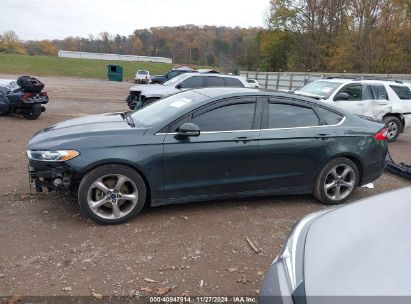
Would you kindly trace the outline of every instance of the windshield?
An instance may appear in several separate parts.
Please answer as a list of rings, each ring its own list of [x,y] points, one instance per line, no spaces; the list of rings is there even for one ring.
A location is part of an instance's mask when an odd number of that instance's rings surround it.
[[[177,84],[181,81],[185,79],[186,77],[187,79],[187,74],[183,74],[179,75],[169,80],[162,85],[169,86],[173,86]]]
[[[141,75],[147,75],[148,73],[148,71],[142,70],[138,71],[138,74]]]
[[[342,83],[338,82],[324,81],[313,81],[295,92],[298,93],[296,94],[303,93],[302,95],[306,95],[311,96],[323,98],[325,99],[329,97]]]
[[[145,128],[154,126],[162,122],[166,122],[174,117],[177,118],[185,112],[187,108],[188,108],[195,103],[205,100],[207,97],[194,91],[187,91],[180,93],[176,94],[166,97],[148,105],[139,110],[135,111],[131,116],[136,127],[143,127]]]

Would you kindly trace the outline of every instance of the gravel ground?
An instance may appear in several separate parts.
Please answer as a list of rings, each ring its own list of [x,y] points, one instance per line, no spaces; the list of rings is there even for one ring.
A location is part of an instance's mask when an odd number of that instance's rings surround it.
[[[67,196],[54,193],[30,194],[27,177],[26,144],[34,132],[57,122],[79,116],[97,113],[126,110],[125,98],[131,83],[119,83],[75,78],[41,77],[51,98],[45,113],[37,121],[29,121],[17,116],[0,117],[0,188],[2,192],[0,220],[0,295],[90,295],[94,293],[105,295],[120,295],[161,293],[170,288],[170,295],[256,295],[260,287],[263,275],[280,249],[292,225],[303,216],[314,211],[325,208],[310,196],[284,196],[204,202],[145,209],[138,217],[127,224],[116,226],[98,226],[80,215],[77,202]],[[350,201],[411,184],[407,181],[386,172],[375,184],[375,189],[361,188],[356,191]],[[411,163],[411,129],[389,148],[395,160]],[[261,250],[257,255],[246,242],[246,236]],[[0,78],[11,78],[13,75],[0,75]]]

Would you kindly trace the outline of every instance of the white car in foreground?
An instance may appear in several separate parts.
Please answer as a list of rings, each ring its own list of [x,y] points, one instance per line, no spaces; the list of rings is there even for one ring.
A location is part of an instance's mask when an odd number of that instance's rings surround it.
[[[404,129],[411,126],[411,91],[410,86],[399,81],[342,79],[337,78],[318,80],[314,81],[295,91],[296,94],[315,98],[335,105],[355,114],[361,115],[373,118],[386,124],[388,131],[388,141],[392,141],[396,140],[400,133],[404,132]]]
[[[145,84],[149,84],[151,80],[151,76],[149,71],[145,70],[138,70],[135,75],[135,83]]]

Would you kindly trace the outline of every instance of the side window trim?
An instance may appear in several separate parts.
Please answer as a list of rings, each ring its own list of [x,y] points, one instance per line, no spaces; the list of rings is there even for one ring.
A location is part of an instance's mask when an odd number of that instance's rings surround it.
[[[243,103],[254,103],[258,102],[256,97],[252,97],[248,98],[249,97],[240,97],[238,98],[226,99],[220,100],[211,104],[207,105],[207,106],[200,109],[197,109],[193,111],[191,117],[192,119],[210,111],[226,106],[234,104]]]
[[[269,97],[264,99],[266,100],[265,101],[263,105],[264,110],[263,112],[263,116],[261,124],[261,130],[269,130],[286,129],[305,128],[320,127],[326,125],[327,125],[321,118],[320,116],[313,106],[300,103],[289,99],[280,99]],[[309,109],[313,111],[316,116],[318,120],[318,125],[310,126],[297,127],[275,128],[269,128],[269,104],[284,104],[292,106],[296,106]]]
[[[157,135],[170,134],[176,134],[176,132],[172,130],[176,124],[186,122],[191,122],[193,118],[205,113],[221,107],[233,104],[242,103],[255,103],[255,108],[253,122],[251,131],[259,131],[261,123],[261,113],[263,112],[262,107],[262,101],[260,97],[254,96],[248,97],[241,97],[219,100],[211,103],[204,106],[199,109],[196,109],[191,112],[184,115],[178,118],[166,126],[156,133]],[[201,132],[206,134],[209,133],[230,132],[243,131],[241,130],[233,130],[229,131],[209,131]],[[241,100],[243,102],[237,102]],[[195,116],[193,115],[198,114]]]

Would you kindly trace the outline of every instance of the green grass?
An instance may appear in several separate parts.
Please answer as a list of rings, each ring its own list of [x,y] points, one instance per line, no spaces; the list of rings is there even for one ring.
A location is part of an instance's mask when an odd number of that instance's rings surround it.
[[[139,69],[149,70],[152,75],[163,74],[171,69],[173,65],[164,63],[138,62],[116,61],[97,60],[85,59],[76,59],[47,56],[37,56],[10,54],[0,54],[0,74],[7,74],[47,76],[58,76],[79,77],[103,79],[107,79],[107,64],[118,64],[123,66],[123,80],[133,80],[136,72]]]

